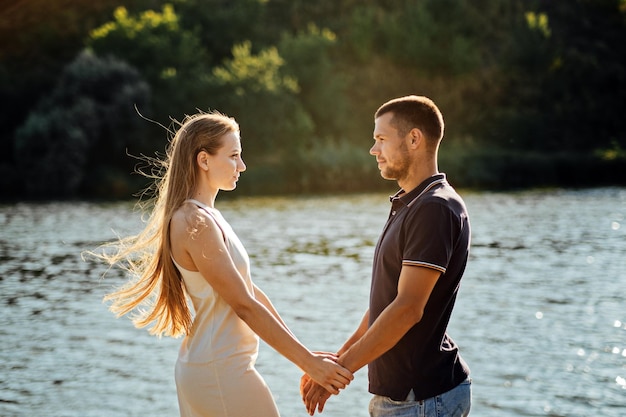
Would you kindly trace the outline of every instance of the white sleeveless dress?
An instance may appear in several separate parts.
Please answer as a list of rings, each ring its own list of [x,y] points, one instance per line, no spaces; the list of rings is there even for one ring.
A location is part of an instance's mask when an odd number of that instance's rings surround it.
[[[268,387],[254,366],[258,355],[259,341],[258,337],[234,311],[213,289],[198,271],[190,271],[183,268],[174,261],[182,276],[186,290],[190,297],[195,311],[192,334],[185,337],[181,346],[175,370],[176,384],[181,417],[278,417],[279,413]],[[237,236],[218,210],[209,207],[195,200],[188,200],[202,209],[210,219],[216,222],[223,234],[227,249],[237,269],[252,292],[252,285],[248,255]]]

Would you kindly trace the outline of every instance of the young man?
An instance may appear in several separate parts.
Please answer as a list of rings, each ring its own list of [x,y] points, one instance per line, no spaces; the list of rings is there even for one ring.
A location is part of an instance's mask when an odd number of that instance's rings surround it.
[[[429,98],[418,96],[408,96],[392,100],[382,105],[375,114],[374,144],[369,153],[375,156],[382,178],[397,181],[400,189],[391,199],[391,212],[375,249],[369,308],[357,329],[338,352],[338,363],[353,372],[368,364],[369,390],[373,395],[368,411],[372,417],[395,416],[461,417],[469,414],[471,399],[469,369],[459,354],[457,346],[446,331],[468,257],[470,245],[470,223],[463,200],[447,182],[445,174],[438,172],[437,158],[439,145],[443,137],[444,123],[440,111]],[[301,392],[309,414],[322,410],[330,394],[304,374],[301,383]]]

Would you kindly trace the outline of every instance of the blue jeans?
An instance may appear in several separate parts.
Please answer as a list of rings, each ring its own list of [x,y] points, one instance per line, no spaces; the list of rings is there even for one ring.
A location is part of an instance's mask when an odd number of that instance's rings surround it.
[[[371,417],[465,417],[469,415],[471,404],[471,381],[469,378],[456,387],[449,391],[431,398],[419,401],[415,401],[413,389],[405,401],[396,401],[387,397],[375,395],[370,402],[369,407],[369,413]]]

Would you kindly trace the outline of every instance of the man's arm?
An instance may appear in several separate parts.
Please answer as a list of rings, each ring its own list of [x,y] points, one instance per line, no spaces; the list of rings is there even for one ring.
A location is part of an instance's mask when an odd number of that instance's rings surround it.
[[[338,362],[345,367],[353,372],[368,364],[391,349],[414,325],[421,321],[426,304],[441,273],[439,270],[418,266],[411,266],[403,265],[398,284],[398,294],[392,303],[388,305],[360,339],[353,344],[347,351],[340,356]]]
[[[367,328],[367,322],[369,318],[369,311],[356,332],[342,348],[338,362],[353,373],[374,360],[392,348],[408,331],[412,327],[421,320],[425,306],[441,273],[437,270],[419,266],[413,266],[403,265],[398,284],[398,294],[392,303],[380,314],[371,327]],[[314,414],[316,407],[321,413],[330,394],[321,387],[312,381],[305,384],[301,383],[301,389],[304,403],[310,415]],[[360,333],[362,329],[366,330]],[[362,335],[357,338],[358,334]]]
[[[369,308],[365,313],[357,329],[349,339],[348,339],[337,353],[338,356],[342,355],[345,352],[364,335],[368,328],[369,324]]]

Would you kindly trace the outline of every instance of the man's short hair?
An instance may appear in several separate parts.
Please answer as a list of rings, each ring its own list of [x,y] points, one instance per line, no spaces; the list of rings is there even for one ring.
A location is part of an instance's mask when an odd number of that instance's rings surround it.
[[[401,97],[390,100],[379,107],[375,114],[375,119],[387,113],[393,113],[393,117],[390,124],[397,129],[400,136],[405,136],[414,128],[420,129],[426,136],[429,142],[436,144],[443,138],[444,128],[443,116],[438,108],[432,100],[424,96],[408,95],[410,96]]]

